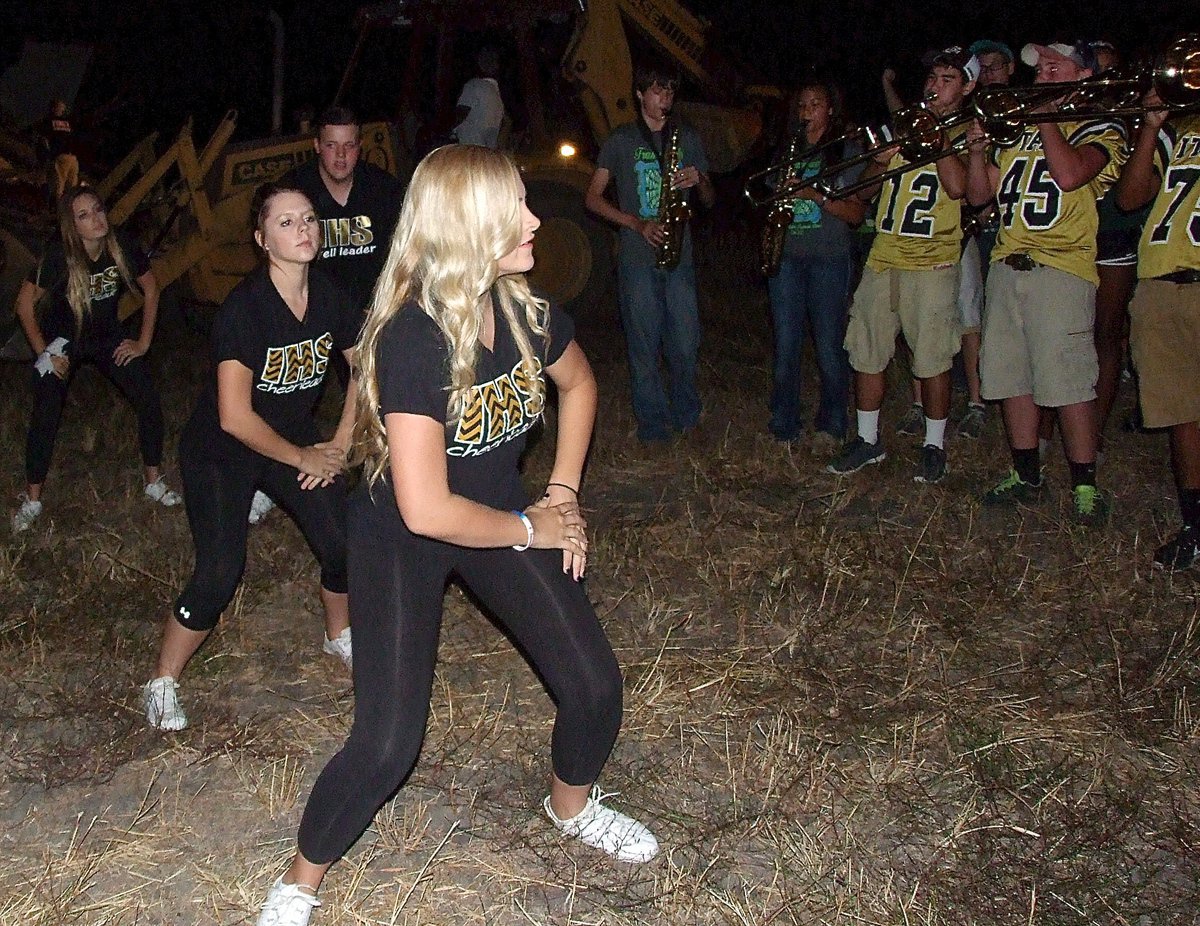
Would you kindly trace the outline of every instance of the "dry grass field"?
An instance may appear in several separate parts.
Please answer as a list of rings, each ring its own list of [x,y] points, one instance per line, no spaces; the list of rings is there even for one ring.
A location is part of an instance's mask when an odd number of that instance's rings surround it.
[[[1122,434],[1116,426],[1133,401],[1125,385],[1100,476],[1115,500],[1111,525],[1087,531],[1068,520],[1065,464],[1055,455],[1045,505],[1011,512],[983,511],[977,497],[1008,464],[996,416],[981,442],[950,441],[951,476],[936,488],[912,482],[918,447],[890,430],[905,399],[895,389],[884,414],[888,462],[843,480],[822,472],[830,448],[778,445],[764,433],[770,357],[765,294],[743,263],[702,271],[704,432],[701,439],[651,454],[633,442],[622,353],[611,306],[580,327],[579,339],[595,363],[603,392],[599,431],[584,495],[595,540],[588,586],[626,672],[625,726],[602,782],[620,805],[653,824],[665,851],[645,867],[620,866],[584,847],[564,843],[540,816],[553,705],[519,655],[456,588],[449,592],[429,734],[415,775],[328,880],[313,924],[728,924],[887,924],[1194,924],[1200,909],[1200,573],[1154,575],[1148,558],[1177,522],[1163,435]],[[295,527],[278,511],[252,532],[245,584],[183,682],[192,728],[171,736],[148,730],[138,704],[166,608],[190,571],[191,547],[183,509],[163,510],[142,499],[130,411],[92,370],[73,387],[41,522],[0,549],[0,925],[246,924],[289,853],[308,788],[349,727],[353,694],[341,664],[321,654],[316,568]],[[165,331],[155,357],[171,435],[167,474],[177,484],[172,448],[201,378],[203,339],[180,324]],[[0,368],[0,447],[7,509],[20,489],[28,394],[25,368]],[[551,442],[540,440],[527,461],[531,486],[546,477]],[[703,248],[708,255],[738,253],[745,243],[731,232]]]

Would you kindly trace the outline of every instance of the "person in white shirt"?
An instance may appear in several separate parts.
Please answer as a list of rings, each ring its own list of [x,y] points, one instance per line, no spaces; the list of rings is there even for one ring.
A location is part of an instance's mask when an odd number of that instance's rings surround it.
[[[456,116],[458,121],[453,133],[457,143],[496,148],[500,129],[505,116],[505,110],[496,78],[499,71],[499,54],[494,47],[488,46],[481,50],[476,59],[478,74],[466,82],[458,98]]]

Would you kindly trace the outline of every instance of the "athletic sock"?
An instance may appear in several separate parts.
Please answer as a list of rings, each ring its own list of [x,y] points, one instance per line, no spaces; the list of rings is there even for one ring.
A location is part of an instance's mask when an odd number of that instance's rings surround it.
[[[1040,454],[1038,448],[1024,449],[1012,448],[1012,455],[1014,468],[1022,481],[1031,484],[1040,484]]]
[[[880,410],[870,411],[856,410],[858,433],[859,437],[867,443],[874,445],[878,442],[878,435]]]
[[[944,418],[939,420],[932,419],[927,416],[924,418],[925,424],[925,435],[924,444],[934,446],[940,449],[944,449],[945,433],[948,419]]]
[[[1089,485],[1094,487],[1096,484],[1096,463],[1078,463],[1074,461],[1068,461],[1071,474],[1072,483],[1072,487],[1076,488],[1082,485]]]
[[[1179,488],[1179,500],[1182,519],[1185,526],[1194,527],[1200,527],[1200,488]]]

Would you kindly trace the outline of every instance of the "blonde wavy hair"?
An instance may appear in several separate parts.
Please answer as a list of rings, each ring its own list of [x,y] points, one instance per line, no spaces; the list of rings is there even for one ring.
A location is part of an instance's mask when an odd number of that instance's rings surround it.
[[[496,293],[494,312],[505,319],[521,355],[521,365],[536,405],[544,403],[545,384],[529,333],[548,340],[548,303],[533,295],[523,274],[500,275],[498,261],[521,244],[520,177],[515,164],[504,154],[482,146],[452,145],[437,149],[421,160],[409,184],[384,268],[376,286],[357,349],[358,389],[351,462],[364,464],[365,477],[373,483],[383,474],[388,460],[386,434],[379,412],[380,402],[377,373],[379,337],[387,325],[411,301],[436,322],[448,346],[450,380],[447,401],[447,427],[453,427],[462,415],[475,384],[483,310],[490,293]]]
[[[75,337],[80,337],[85,316],[90,312],[91,295],[90,282],[90,259],[75,224],[74,209],[76,201],[85,196],[91,197],[104,209],[104,203],[93,188],[77,185],[64,191],[57,204],[59,227],[65,253],[67,274],[66,294],[69,307],[75,319]],[[108,233],[102,243],[102,250],[109,253],[128,288],[136,293],[140,291],[114,229],[110,224]]]

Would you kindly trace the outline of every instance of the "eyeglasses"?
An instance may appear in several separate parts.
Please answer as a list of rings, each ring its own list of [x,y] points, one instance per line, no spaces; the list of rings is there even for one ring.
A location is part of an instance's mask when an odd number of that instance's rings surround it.
[[[1009,65],[1006,63],[994,63],[996,64],[982,65],[981,68],[981,73],[988,73],[990,74],[1006,72]]]

